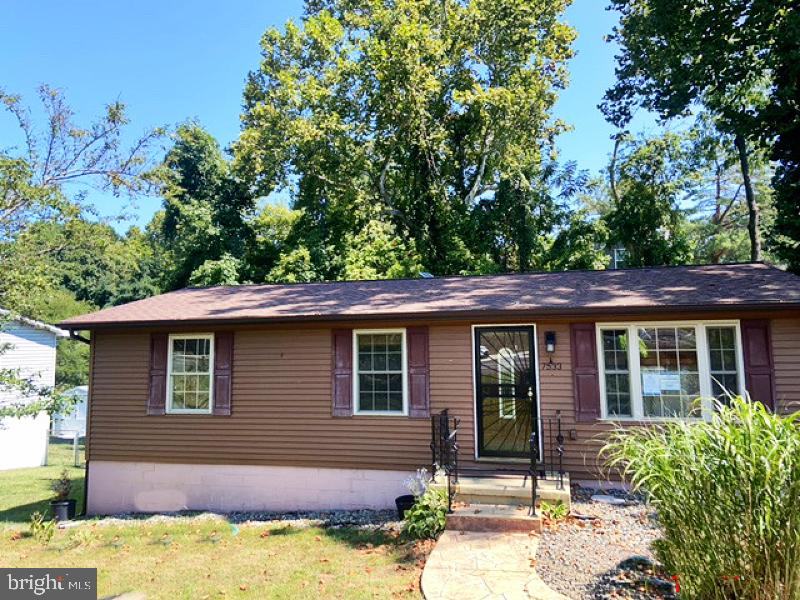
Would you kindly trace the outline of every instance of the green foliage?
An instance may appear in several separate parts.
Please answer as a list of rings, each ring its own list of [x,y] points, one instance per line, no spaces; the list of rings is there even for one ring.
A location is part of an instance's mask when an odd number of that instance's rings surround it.
[[[280,256],[276,265],[270,272],[267,277],[268,281],[274,283],[303,283],[321,280],[316,272],[311,257],[309,250],[303,245],[289,252]]]
[[[774,229],[772,233],[771,245],[778,257],[783,260],[790,271],[800,274],[800,104],[798,100],[800,96],[800,12],[796,9],[785,12],[782,19],[783,31],[775,39],[779,60],[773,69],[774,75],[774,85],[768,106],[764,116],[764,135],[775,140],[770,157],[778,163],[773,180],[776,213]]]
[[[684,137],[668,132],[659,137],[633,139],[625,138],[619,141],[611,167],[615,182],[612,190],[614,202],[605,219],[611,234],[610,242],[624,246],[628,251],[628,266],[651,266],[687,263],[691,257],[687,233],[686,215],[679,204],[682,197],[693,184],[694,173]]]
[[[680,574],[681,598],[708,600],[734,598],[758,600],[791,600],[800,596],[800,513],[797,509],[797,500],[800,496],[800,432],[797,415],[785,417],[772,414],[759,403],[738,397],[730,399],[730,406],[720,405],[711,422],[667,422],[655,427],[622,428],[613,433],[603,451],[609,467],[617,469],[637,488],[648,494],[663,529],[663,538],[655,544],[656,555],[669,573]]]
[[[545,517],[553,521],[564,520],[569,514],[569,509],[564,503],[559,500],[558,502],[552,503],[543,500],[540,505],[540,511]]]
[[[759,202],[747,177],[752,156],[768,149],[774,139],[797,114],[797,60],[800,56],[797,13],[787,1],[765,2],[758,0],[714,0],[694,4],[687,10],[679,9],[672,0],[612,0],[610,7],[620,13],[620,22],[608,40],[622,47],[618,55],[617,82],[606,94],[601,107],[609,120],[620,127],[627,126],[637,105],[652,110],[663,119],[683,118],[702,108],[713,120],[715,127],[729,138],[734,147],[742,174],[748,210],[748,230],[751,260],[761,260],[761,219]],[[780,248],[791,239],[779,238],[775,242]],[[791,170],[798,168],[789,161],[783,164]],[[781,125],[773,117],[781,113]]]
[[[473,242],[482,234],[471,227],[470,213],[482,195],[494,191],[502,179],[516,179],[538,163],[563,125],[550,117],[557,90],[566,83],[565,61],[571,56],[572,29],[559,21],[566,1],[403,0],[388,4],[380,0],[316,0],[307,2],[302,28],[290,22],[283,33],[271,28],[262,36],[262,64],[249,78],[245,93],[244,129],[234,148],[237,172],[262,195],[288,187],[296,209],[304,211],[296,228],[297,243],[307,248],[317,275],[327,279],[340,278],[347,262],[347,240],[376,219],[391,225],[406,245],[411,241],[428,270],[440,274],[470,271],[481,261]],[[372,265],[367,271],[387,271]]]
[[[412,508],[406,511],[403,529],[404,534],[413,539],[436,539],[445,530],[448,503],[446,491],[431,488],[418,498]]]
[[[191,273],[188,284],[195,286],[232,285],[239,283],[240,260],[225,252],[219,260],[207,260]]]
[[[51,542],[56,530],[55,520],[47,520],[43,514],[37,511],[30,515],[29,530],[32,537],[43,546],[47,546]]]
[[[347,234],[346,239],[345,264],[343,274],[343,279],[358,280],[391,279],[417,277],[423,269],[419,255],[415,252],[413,239],[406,242],[397,235],[392,224],[371,219],[358,234]]]
[[[197,124],[189,123],[177,128],[174,144],[156,174],[161,183],[165,209],[163,217],[158,217],[159,237],[164,246],[169,267],[166,271],[163,286],[169,290],[200,282],[217,283],[235,283],[247,279],[239,261],[253,240],[253,233],[247,222],[255,210],[255,200],[231,173],[230,168],[215,139]]]
[[[58,478],[51,481],[51,489],[55,494],[55,499],[60,501],[69,498],[72,486],[71,478],[68,471],[65,467]]]
[[[588,218],[584,212],[573,210],[572,205],[579,195],[590,188],[586,173],[577,171],[574,162],[561,167],[550,161],[545,167],[528,172],[527,176],[515,181],[502,180],[494,196],[481,199],[473,214],[477,238],[475,244],[481,255],[486,257],[486,262],[477,272],[499,272],[541,270],[560,270],[580,268],[604,268],[608,259],[603,250],[607,239],[605,224]]]

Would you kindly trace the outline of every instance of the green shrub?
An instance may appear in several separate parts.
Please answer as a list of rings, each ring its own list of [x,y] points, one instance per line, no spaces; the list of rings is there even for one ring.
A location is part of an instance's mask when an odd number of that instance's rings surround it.
[[[37,511],[32,513],[30,519],[30,533],[32,537],[42,545],[48,545],[52,539],[55,533],[55,520],[47,520],[43,514]]]
[[[569,508],[560,500],[555,503],[550,503],[546,501],[542,501],[540,505],[540,512],[547,518],[554,521],[561,520],[567,517],[569,513]]]
[[[683,599],[710,599],[786,600],[800,598],[800,432],[797,415],[783,418],[772,414],[759,403],[732,397],[730,407],[721,405],[710,422],[667,422],[657,427],[621,428],[614,432],[603,450],[608,466],[617,469],[638,489],[646,492],[657,512],[664,536],[653,545],[657,556],[668,572],[678,577]]]
[[[405,514],[404,533],[409,537],[415,539],[436,539],[445,528],[448,505],[447,500],[447,494],[444,490],[428,489]]]

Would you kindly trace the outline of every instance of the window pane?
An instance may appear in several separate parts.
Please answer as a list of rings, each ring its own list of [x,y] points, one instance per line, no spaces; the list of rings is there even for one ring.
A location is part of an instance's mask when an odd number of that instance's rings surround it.
[[[630,382],[627,353],[628,349],[627,330],[623,329],[601,330],[604,366],[604,377],[607,414],[612,417],[623,416],[632,416],[630,401]]]
[[[402,334],[357,334],[357,346],[358,352],[357,361],[359,389],[358,402],[358,411],[402,411],[403,383],[402,366]]]
[[[694,328],[678,328],[677,333],[679,349],[684,350],[696,349],[696,334]]]
[[[694,327],[655,327],[639,329],[640,350],[641,381],[643,400],[643,412],[646,417],[692,417],[696,399],[700,396],[699,375],[699,366],[696,348],[696,333]]]
[[[710,385],[714,396],[724,403],[728,402],[728,394],[733,395],[740,393],[738,381],[739,380],[735,326],[715,326],[706,328],[709,345]]]
[[[172,360],[170,364],[170,371],[172,390],[172,398],[171,409],[178,410],[207,410],[210,404],[211,372],[211,340],[207,338],[177,338],[172,340]]]

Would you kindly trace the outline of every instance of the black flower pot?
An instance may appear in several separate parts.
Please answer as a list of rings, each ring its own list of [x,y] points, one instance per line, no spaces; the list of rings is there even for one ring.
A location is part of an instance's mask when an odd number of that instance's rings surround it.
[[[405,518],[405,512],[413,507],[415,503],[416,499],[414,495],[404,495],[397,497],[395,501],[398,513],[398,515],[401,520]]]
[[[74,519],[76,512],[76,499],[67,499],[65,500],[52,500],[50,504],[55,521],[64,521]]]

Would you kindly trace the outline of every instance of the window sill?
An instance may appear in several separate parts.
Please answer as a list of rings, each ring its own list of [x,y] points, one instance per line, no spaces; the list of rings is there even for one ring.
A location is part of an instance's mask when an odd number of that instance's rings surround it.
[[[353,415],[355,417],[409,417],[408,413],[394,412],[354,412]]]

